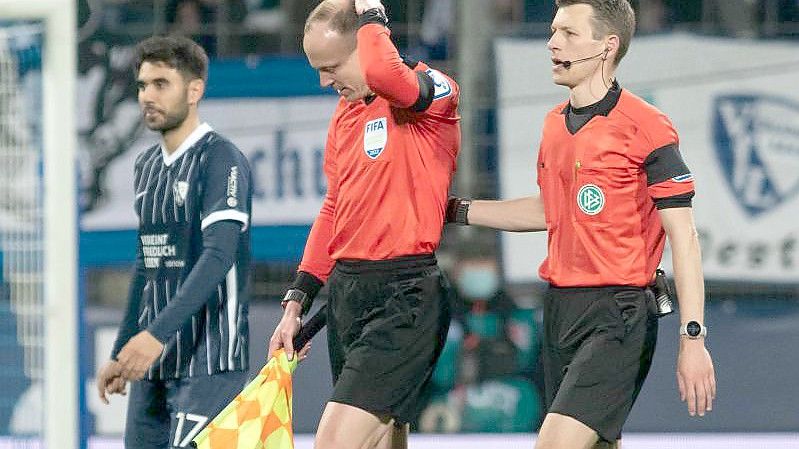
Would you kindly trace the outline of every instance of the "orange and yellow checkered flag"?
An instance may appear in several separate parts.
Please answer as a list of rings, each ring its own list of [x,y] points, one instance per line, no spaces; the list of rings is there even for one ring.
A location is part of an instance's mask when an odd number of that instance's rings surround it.
[[[291,375],[297,365],[297,356],[290,362],[284,351],[279,349],[254,379],[242,391],[192,442],[199,449],[294,449],[292,426],[292,384]]]
[[[298,364],[298,355],[289,361],[283,349],[279,349],[257,375],[228,406],[223,409],[192,442],[192,446],[201,449],[293,449],[292,412],[292,374]],[[292,342],[298,352],[326,324],[326,306],[323,306],[302,328]]]

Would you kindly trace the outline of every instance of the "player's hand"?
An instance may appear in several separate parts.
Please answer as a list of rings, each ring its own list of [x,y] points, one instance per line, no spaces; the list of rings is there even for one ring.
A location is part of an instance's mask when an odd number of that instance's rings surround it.
[[[269,342],[268,354],[270,359],[277,349],[284,348],[289,360],[292,360],[294,355],[293,339],[298,333],[301,327],[301,321],[300,317],[301,311],[301,305],[294,301],[289,301],[286,305],[284,313]],[[300,356],[302,360],[302,351],[300,351]],[[308,349],[310,345],[305,345]]]
[[[103,365],[98,371],[96,376],[96,380],[98,395],[101,401],[105,404],[109,403],[107,395],[118,393],[124,395],[126,382],[121,376],[121,366],[116,360],[110,360]]]
[[[697,415],[701,416],[712,410],[712,403],[716,395],[716,383],[714,369],[711,357],[704,345],[704,339],[692,340],[681,336],[677,365],[677,378],[681,400],[687,403],[688,411],[691,416]]]
[[[164,345],[147,331],[141,331],[127,342],[119,353],[117,359],[121,366],[121,373],[123,378],[127,380],[138,380],[142,379],[149,368],[159,357],[163,353]]]
[[[381,1],[382,0],[355,0],[355,5],[356,13],[359,15],[371,9],[377,8],[385,12],[385,8]]]

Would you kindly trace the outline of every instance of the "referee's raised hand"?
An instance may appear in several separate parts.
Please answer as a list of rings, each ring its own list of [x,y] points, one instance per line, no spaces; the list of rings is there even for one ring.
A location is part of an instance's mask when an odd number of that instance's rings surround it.
[[[371,9],[379,9],[383,11],[385,10],[384,6],[380,0],[355,0],[355,5],[356,13],[360,15],[367,11]]]

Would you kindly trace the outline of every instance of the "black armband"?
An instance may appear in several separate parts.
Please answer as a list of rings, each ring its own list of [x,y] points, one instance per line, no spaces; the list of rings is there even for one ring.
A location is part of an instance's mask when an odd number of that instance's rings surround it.
[[[384,10],[380,8],[373,8],[366,11],[359,16],[359,28],[365,25],[373,23],[377,23],[387,27],[389,22],[389,20]]]
[[[671,208],[692,207],[692,199],[695,193],[696,192],[691,191],[686,193],[669,197],[657,198],[653,200],[656,208],[660,210]]]
[[[429,108],[433,101],[435,92],[435,87],[434,82],[431,76],[424,72],[416,72],[419,88],[419,95],[415,103],[411,106],[411,110],[418,113],[423,112]]]
[[[445,218],[445,223],[455,223],[461,225],[468,225],[468,212],[471,201],[470,199],[464,199],[455,197],[451,197],[448,199]]]

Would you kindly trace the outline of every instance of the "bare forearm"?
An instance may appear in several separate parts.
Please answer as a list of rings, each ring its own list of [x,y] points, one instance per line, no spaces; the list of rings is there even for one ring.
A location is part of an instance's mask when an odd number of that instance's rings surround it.
[[[473,200],[469,206],[468,215],[468,221],[470,225],[482,226],[500,230],[519,232],[544,231],[546,227],[543,204],[538,196],[527,197],[509,200]]]
[[[672,242],[672,260],[676,287],[680,308],[681,324],[693,320],[704,323],[704,303],[705,297],[703,276],[699,243],[695,233],[690,238],[683,242]]]
[[[704,282],[701,259],[701,252],[697,233],[690,207],[681,209],[674,209],[663,213],[675,215],[671,219],[666,218],[664,224],[672,249],[672,259],[676,289],[680,308],[681,324],[693,320],[704,324],[704,303],[705,299]]]

